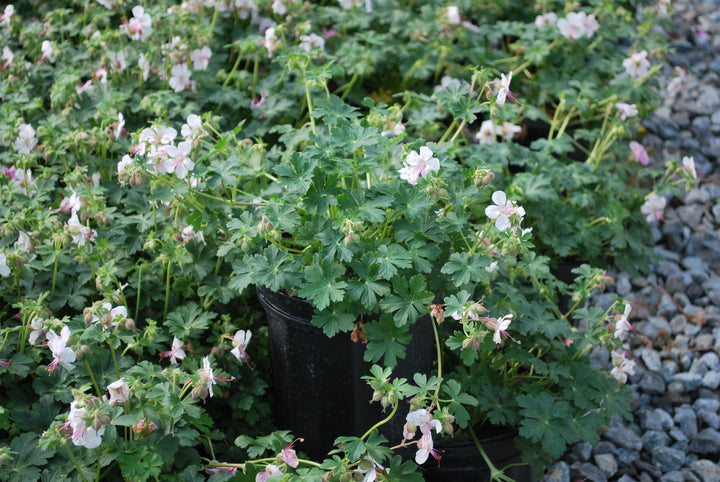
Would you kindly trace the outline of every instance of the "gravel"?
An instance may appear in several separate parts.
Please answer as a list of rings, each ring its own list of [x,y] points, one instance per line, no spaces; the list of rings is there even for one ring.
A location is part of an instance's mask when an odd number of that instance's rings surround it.
[[[690,72],[690,81],[679,97],[667,100],[644,124],[646,131],[644,144],[654,146],[649,152],[653,161],[662,167],[669,159],[680,161],[683,156],[693,156],[702,182],[682,197],[668,197],[665,220],[654,227],[655,252],[663,257],[649,276],[633,279],[623,272],[608,273],[614,278],[613,292],[632,302],[631,319],[636,330],[630,353],[636,361],[636,373],[629,380],[633,393],[633,421],[614,420],[601,435],[601,440],[594,447],[583,441],[570,447],[563,458],[554,464],[544,477],[544,482],[568,482],[580,480],[630,482],[720,482],[720,121],[720,3],[716,0],[680,0],[673,2],[672,27],[666,33],[674,51],[662,71],[666,83],[677,65]],[[611,292],[596,295],[591,303],[606,308],[612,303]]]

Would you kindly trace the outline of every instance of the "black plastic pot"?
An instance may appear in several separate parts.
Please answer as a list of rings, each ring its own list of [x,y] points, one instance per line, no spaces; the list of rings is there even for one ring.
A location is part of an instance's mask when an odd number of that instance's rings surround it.
[[[436,442],[435,449],[441,453],[441,458],[438,462],[431,458],[423,465],[425,482],[484,482],[490,480],[490,470],[474,442],[452,442],[442,443]],[[494,435],[484,436],[478,433],[480,443],[490,460],[497,469],[502,469],[512,464],[521,463],[521,454],[515,445],[514,440],[518,433],[514,431],[508,431]],[[533,482],[531,467],[527,465],[517,465],[509,468],[503,473],[518,482]]]
[[[365,345],[351,341],[349,334],[339,334],[329,339],[323,331],[310,323],[315,311],[306,300],[258,287],[257,292],[259,300],[267,313],[278,428],[290,430],[295,436],[305,438],[298,448],[314,459],[322,459],[333,447],[334,440],[341,435],[359,436],[388,414],[382,412],[379,402],[371,404],[372,390],[361,377],[370,374],[370,364],[363,360]],[[411,379],[414,373],[429,373],[433,362],[433,335],[429,317],[419,320],[410,328],[413,338],[404,360],[399,360],[392,376]],[[380,432],[390,440],[400,442],[406,414],[399,411],[390,422],[382,426]]]

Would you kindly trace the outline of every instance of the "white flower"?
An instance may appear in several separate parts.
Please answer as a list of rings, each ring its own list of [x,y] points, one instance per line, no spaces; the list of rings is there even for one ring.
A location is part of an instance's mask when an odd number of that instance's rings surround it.
[[[202,361],[203,367],[198,370],[199,379],[198,383],[200,387],[206,389],[212,399],[213,395],[213,391],[212,386],[217,383],[215,379],[209,357],[204,357]]]
[[[324,51],[325,40],[321,37],[313,33],[309,35],[304,35],[300,37],[301,46],[304,51],[309,54],[316,50]]]
[[[275,28],[270,26],[265,32],[265,38],[264,45],[268,51],[268,57],[271,58],[279,45],[279,41],[275,34]]]
[[[18,240],[14,244],[15,249],[21,252],[27,252],[31,250],[33,246],[30,238],[28,234],[20,229],[18,236]]]
[[[28,344],[35,345],[39,337],[45,336],[44,324],[44,320],[38,317],[34,317],[30,324],[31,331],[28,337]]]
[[[190,70],[186,64],[177,64],[172,67],[171,72],[171,77],[169,81],[169,86],[176,92],[180,92],[191,85],[190,78],[192,74]]]
[[[66,421],[72,429],[73,433],[71,439],[76,446],[83,446],[89,449],[97,448],[102,442],[102,436],[106,427],[103,425],[97,430],[91,426],[87,426],[85,419],[88,411],[84,408],[78,408],[76,400],[71,403],[71,409]]]
[[[496,129],[494,125],[492,120],[486,120],[482,122],[479,132],[476,133],[475,137],[480,144],[491,144],[495,142]]]
[[[407,180],[409,184],[416,185],[417,181],[421,175],[424,179],[431,172],[437,172],[439,169],[439,162],[438,158],[433,157],[433,152],[426,146],[421,146],[419,155],[414,149],[410,152],[404,162],[405,166],[398,171],[401,179]]]
[[[143,41],[147,39],[152,32],[152,21],[150,15],[145,12],[143,7],[139,5],[132,8],[133,17],[128,20],[127,24],[120,27],[132,40],[138,40]]]
[[[54,49],[52,43],[48,40],[43,40],[41,47],[42,57],[41,55],[40,63],[46,60],[51,63],[55,63],[54,54]]]
[[[496,83],[500,83],[501,87],[496,94],[497,99],[495,103],[499,106],[505,105],[504,104],[507,96],[513,102],[517,96],[510,90],[510,85],[512,78],[512,72],[509,72],[508,77],[501,73],[501,81],[495,81]]]
[[[170,350],[165,352],[160,353],[161,360],[163,358],[169,358],[171,363],[174,364],[178,363],[178,360],[181,360],[185,358],[186,354],[183,349],[184,343],[175,336]]]
[[[197,49],[190,52],[190,58],[193,63],[193,70],[206,70],[209,64],[212,54],[211,49],[207,46],[205,46],[200,49]]]
[[[0,16],[0,24],[5,24],[3,25],[9,26],[11,16],[14,14],[14,6],[12,5],[7,5],[4,10],[2,15],[1,13]]]
[[[497,134],[501,136],[504,140],[508,141],[513,139],[517,133],[521,132],[522,128],[519,126],[506,121],[502,125],[497,127]]]
[[[39,141],[35,136],[35,131],[30,124],[21,124],[18,129],[19,133],[13,144],[13,147],[18,154],[29,154]]]
[[[109,70],[114,73],[122,73],[126,69],[127,65],[125,53],[122,51],[115,52],[107,51],[106,54],[110,63]]]
[[[68,231],[72,237],[72,241],[79,247],[85,246],[88,241],[94,241],[96,234],[93,230],[88,227],[81,224],[77,215],[77,211],[73,209],[71,216],[67,224]]]
[[[1,58],[3,62],[1,66],[0,65],[0,70],[3,70],[9,67],[12,63],[14,59],[14,55],[12,51],[6,46],[4,48],[3,46],[2,56]]]
[[[194,162],[189,157],[192,147],[191,143],[187,141],[182,141],[176,146],[168,146],[167,149],[166,172],[170,173],[175,172],[178,178],[183,179],[188,175],[189,171],[193,170],[194,166]]]
[[[250,330],[238,330],[235,334],[233,339],[233,343],[234,347],[231,352],[239,361],[248,360],[250,356],[246,353],[246,349],[250,341],[252,334]]]
[[[51,373],[56,368],[58,364],[62,366],[68,370],[72,370],[74,367],[73,363],[76,361],[76,354],[72,349],[66,346],[71,334],[68,327],[64,325],[59,336],[51,329],[47,334],[47,345],[53,356],[53,361],[48,365],[48,369]]]
[[[628,317],[631,311],[632,307],[630,303],[626,303],[623,314],[620,318],[616,324],[615,329],[614,335],[616,338],[623,339],[628,331],[632,331],[633,327],[628,321]]]
[[[535,20],[535,25],[539,28],[541,28],[555,24],[557,21],[557,16],[554,12],[550,12],[543,15],[537,16]]]
[[[694,179],[697,179],[697,174],[694,159],[692,156],[684,156],[682,160],[683,168],[683,169],[691,174]]]
[[[143,81],[147,81],[150,71],[150,63],[147,58],[145,53],[140,53],[138,57],[138,67],[141,72],[141,77]]]
[[[181,133],[185,140],[191,142],[196,140],[205,135],[205,131],[202,125],[202,120],[200,116],[195,114],[190,114],[187,118],[187,123],[182,125],[181,129]]]
[[[283,2],[283,0],[272,0],[272,8],[273,12],[279,16],[284,16],[287,12],[287,8]]]
[[[117,126],[114,131],[113,133],[114,137],[115,140],[119,139],[121,135],[125,124],[125,120],[123,114],[119,112],[118,117],[118,121]]]
[[[129,155],[125,154],[121,160],[117,165],[118,179],[121,185],[124,185],[129,179],[132,170],[133,164],[133,159]]]
[[[75,212],[81,208],[82,202],[80,198],[76,192],[71,187],[72,196],[65,196],[62,200],[59,207],[61,211],[68,212],[66,211]]]
[[[644,75],[649,71],[650,64],[647,58],[648,53],[644,50],[632,53],[628,58],[623,61],[623,65],[628,75],[632,77],[639,77]]]
[[[514,201],[507,201],[506,194],[502,191],[495,191],[492,196],[492,200],[495,205],[488,206],[485,210],[486,215],[491,219],[495,219],[495,227],[500,231],[504,231],[511,227],[510,217],[516,214],[522,219],[525,213],[524,208],[515,206]]]
[[[638,110],[635,104],[628,104],[624,102],[619,102],[615,104],[620,114],[620,118],[624,121],[628,118],[634,117],[638,114]]]
[[[626,358],[626,352],[612,351],[612,359],[613,369],[611,370],[611,374],[621,385],[627,382],[628,375],[634,375],[634,371],[635,361]]]
[[[10,268],[7,264],[7,258],[5,254],[1,253],[0,254],[0,276],[5,277],[9,276],[11,272]]]
[[[446,9],[448,20],[451,24],[461,24],[462,21],[460,16],[459,9],[457,6],[448,6]]]
[[[567,38],[573,40],[583,37],[591,38],[600,27],[593,13],[588,15],[584,12],[570,12],[565,18],[557,20],[557,27],[561,34]]]
[[[192,239],[196,239],[196,240],[206,245],[204,237],[203,232],[195,232],[193,226],[189,225],[184,228],[182,232],[182,236],[183,242],[187,243]]]
[[[129,387],[126,381],[122,378],[106,386],[110,396],[109,403],[111,406],[115,406],[121,402],[123,403],[127,401],[129,397]]]
[[[666,203],[666,199],[663,197],[656,194],[651,194],[646,200],[644,204],[641,207],[641,211],[646,217],[647,222],[652,223],[663,218],[663,214]]]

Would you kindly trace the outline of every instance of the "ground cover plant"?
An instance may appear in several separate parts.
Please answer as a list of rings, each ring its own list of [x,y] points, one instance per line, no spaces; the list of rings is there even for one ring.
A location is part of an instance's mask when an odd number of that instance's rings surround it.
[[[256,1],[139,2],[70,0],[62,2],[15,2],[0,13],[0,219],[0,389],[0,477],[9,480],[175,479],[422,480],[422,465],[434,463],[433,437],[468,434],[485,423],[515,427],[524,456],[539,471],[576,439],[597,440],[597,431],[613,416],[628,414],[629,392],[621,387],[634,363],[623,356],[623,342],[629,331],[627,305],[620,300],[607,312],[582,303],[606,281],[602,269],[611,262],[631,271],[648,268],[643,246],[649,224],[662,214],[664,192],[693,185],[695,174],[692,158],[670,163],[664,173],[649,169],[637,122],[656,100],[654,77],[666,52],[661,39],[652,33],[668,2],[528,2]],[[406,419],[405,431],[389,441],[375,430],[344,436],[325,460],[303,460],[301,436],[274,426],[265,316],[254,296],[255,285],[300,296],[316,307],[313,323],[328,336],[354,336],[366,344],[365,359],[376,364],[366,378],[389,415]],[[432,372],[394,379],[391,371],[411,341],[410,328],[423,314],[431,314],[438,355]],[[562,282],[551,271],[564,258],[578,262],[575,282]],[[594,366],[587,353],[598,346],[613,352],[613,369]],[[414,448],[409,460],[393,452],[398,447]],[[570,305],[561,309],[558,294],[570,295]],[[572,319],[584,319],[587,328],[579,331]],[[381,315],[359,327],[365,315]]]

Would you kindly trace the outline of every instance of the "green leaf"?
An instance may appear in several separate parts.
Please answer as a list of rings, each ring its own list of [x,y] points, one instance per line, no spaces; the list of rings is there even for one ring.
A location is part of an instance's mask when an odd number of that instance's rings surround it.
[[[328,337],[332,337],[338,333],[352,331],[355,325],[356,316],[355,315],[340,311],[337,309],[325,309],[318,312],[313,316],[311,323],[316,326],[323,329],[323,331]]]
[[[3,475],[3,480],[18,481],[31,481],[38,480],[40,476],[40,467],[45,466],[47,460],[54,455],[54,450],[44,451],[38,445],[39,438],[37,434],[30,432],[25,432],[13,439],[10,445],[10,449],[15,453],[12,459],[0,469],[0,475]]]
[[[308,156],[304,156],[297,152],[293,152],[289,159],[287,164],[279,164],[275,166],[274,171],[279,176],[279,180],[282,187],[293,193],[302,194],[306,193],[311,184],[313,177],[313,172],[318,163]]]
[[[251,279],[254,284],[266,286],[273,291],[278,291],[281,289],[295,286],[298,282],[298,276],[297,271],[299,264],[286,250],[280,250],[276,245],[270,245],[260,254],[254,256],[250,265],[251,273]]]
[[[317,309],[322,310],[329,306],[331,301],[338,302],[343,300],[347,283],[344,281],[338,281],[341,275],[340,268],[330,260],[324,258],[320,263],[316,255],[312,265],[308,266],[304,272],[304,282],[298,292],[299,296],[305,298]]]
[[[337,125],[339,119],[352,119],[360,116],[357,108],[345,103],[341,98],[335,95],[328,97],[320,98],[314,101],[314,108],[312,113],[312,117],[317,118],[322,118],[324,123],[331,126]]]
[[[426,290],[426,285],[424,277],[418,274],[410,278],[409,285],[406,278],[400,277],[393,280],[393,290],[395,294],[389,296],[382,300],[380,304],[382,309],[395,314],[395,322],[399,327],[417,319],[421,313],[427,311],[427,306],[434,300],[434,295]]]
[[[461,252],[457,252],[452,254],[441,270],[442,273],[451,275],[452,279],[456,286],[462,286],[468,283],[488,283],[490,278],[490,273],[485,269],[491,264],[492,260],[489,256],[482,256],[477,253]]]
[[[364,327],[365,335],[368,340],[367,348],[364,355],[364,359],[369,362],[376,362],[383,358],[383,362],[385,366],[392,367],[396,366],[398,358],[403,360],[406,355],[406,348],[412,338],[406,326],[398,327],[395,323],[392,316],[386,314],[381,316],[380,320],[366,323]]]
[[[374,264],[374,258],[371,254],[366,254],[361,261],[356,261],[351,264],[352,268],[357,276],[350,281],[348,287],[348,293],[353,300],[359,301],[370,311],[374,311],[378,303],[378,298],[382,298],[390,292],[390,288],[388,284],[380,280],[377,265]]]
[[[392,279],[398,272],[398,268],[409,268],[412,263],[411,258],[407,250],[398,244],[393,244],[389,245],[382,245],[378,248],[375,260],[379,267],[379,274],[383,279],[388,280]]]
[[[174,336],[182,340],[198,336],[201,333],[206,330],[217,313],[203,310],[196,302],[187,302],[180,306],[172,312],[168,314],[165,323]]]

